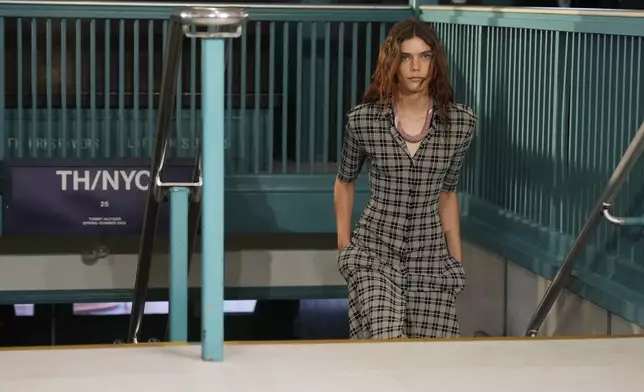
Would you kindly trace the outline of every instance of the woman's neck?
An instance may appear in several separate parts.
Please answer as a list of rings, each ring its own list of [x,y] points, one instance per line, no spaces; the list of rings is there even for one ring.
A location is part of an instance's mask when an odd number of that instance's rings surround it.
[[[419,93],[407,94],[398,92],[396,95],[396,106],[399,111],[412,112],[420,112],[427,111],[431,100],[427,93]]]

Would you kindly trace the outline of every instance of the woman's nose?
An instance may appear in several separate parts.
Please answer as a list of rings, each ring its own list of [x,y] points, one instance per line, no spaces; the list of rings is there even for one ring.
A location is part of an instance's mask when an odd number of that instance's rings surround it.
[[[420,62],[417,58],[413,58],[411,62],[411,65],[412,71],[416,71],[420,69]]]

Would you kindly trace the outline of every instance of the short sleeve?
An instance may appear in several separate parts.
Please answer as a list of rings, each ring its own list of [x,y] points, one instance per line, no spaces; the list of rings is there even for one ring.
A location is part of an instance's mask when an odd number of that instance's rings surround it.
[[[345,128],[341,158],[340,159],[337,177],[341,183],[348,184],[352,182],[357,178],[365,159],[365,154],[361,144],[351,124],[351,120],[350,119]]]
[[[463,137],[459,138],[459,141],[451,160],[447,173],[443,181],[441,192],[455,192],[457,186],[464,161],[472,141],[474,135],[475,123],[475,119],[463,125],[466,129]]]

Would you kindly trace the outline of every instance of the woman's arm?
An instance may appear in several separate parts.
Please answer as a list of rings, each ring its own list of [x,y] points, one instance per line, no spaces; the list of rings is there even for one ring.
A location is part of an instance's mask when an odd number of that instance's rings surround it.
[[[450,255],[460,261],[462,261],[462,257],[460,227],[460,218],[458,200],[458,196],[456,190],[463,164],[473,138],[476,122],[476,116],[469,108],[460,106],[459,110],[454,112],[455,119],[453,125],[454,131],[461,135],[456,144],[454,153],[451,158],[451,162],[443,181],[441,192],[439,198],[439,216],[441,220],[445,241]]]
[[[350,119],[345,128],[343,143],[342,154],[338,172],[334,186],[334,204],[337,234],[337,242],[338,250],[341,250],[349,244],[351,235],[351,219],[354,202],[355,186],[354,182],[358,176],[366,157],[358,136],[352,127],[352,122]]]
[[[442,225],[444,236],[450,255],[457,259],[458,261],[462,261],[462,256],[460,230],[460,221],[459,214],[458,197],[456,192],[441,192],[439,199],[439,214]]]
[[[334,187],[334,202],[336,223],[337,235],[337,246],[339,251],[341,250],[349,244],[351,235],[351,217],[353,208],[355,191],[355,183],[353,182],[347,184],[343,183],[336,179]]]

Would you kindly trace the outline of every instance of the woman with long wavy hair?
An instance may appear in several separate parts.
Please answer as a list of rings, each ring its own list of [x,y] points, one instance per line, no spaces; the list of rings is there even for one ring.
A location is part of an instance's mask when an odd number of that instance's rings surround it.
[[[364,95],[364,102],[349,111],[344,137],[342,154],[334,189],[339,257],[338,267],[348,285],[350,338],[360,339],[458,337],[460,333],[454,297],[465,288],[465,272],[461,264],[461,243],[456,188],[463,162],[473,137],[477,117],[470,108],[454,102],[445,52],[431,26],[414,18],[401,22],[393,27],[381,47],[372,82]],[[355,181],[365,161],[369,164],[370,198],[355,228],[351,228]]]

